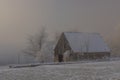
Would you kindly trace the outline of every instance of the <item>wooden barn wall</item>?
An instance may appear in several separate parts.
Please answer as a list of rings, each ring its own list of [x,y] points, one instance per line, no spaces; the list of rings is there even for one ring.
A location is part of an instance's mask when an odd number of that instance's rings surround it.
[[[60,37],[60,39],[59,39],[57,44],[54,50],[55,61],[58,61],[55,59],[58,59],[58,55],[62,54],[62,56],[64,52],[68,50],[72,50],[71,49],[67,40],[64,34],[64,32]]]
[[[92,53],[83,53],[85,54],[81,53],[83,54],[79,53],[73,53],[70,57],[72,61],[79,60],[92,59],[103,59],[107,57],[110,57],[110,52],[94,52]]]

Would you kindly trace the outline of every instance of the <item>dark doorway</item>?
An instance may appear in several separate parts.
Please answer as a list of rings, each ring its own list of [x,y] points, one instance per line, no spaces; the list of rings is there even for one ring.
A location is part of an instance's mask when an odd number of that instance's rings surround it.
[[[58,55],[58,60],[59,62],[63,62],[63,55],[61,54]]]

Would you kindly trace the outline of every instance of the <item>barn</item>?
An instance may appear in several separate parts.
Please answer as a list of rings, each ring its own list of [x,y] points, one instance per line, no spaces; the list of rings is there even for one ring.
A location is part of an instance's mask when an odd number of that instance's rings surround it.
[[[75,61],[77,60],[92,59],[101,59],[110,57],[110,50],[106,43],[105,43],[103,39],[99,33],[92,33],[76,32],[63,32],[60,37],[56,45],[55,44],[54,53],[54,61],[57,62]]]

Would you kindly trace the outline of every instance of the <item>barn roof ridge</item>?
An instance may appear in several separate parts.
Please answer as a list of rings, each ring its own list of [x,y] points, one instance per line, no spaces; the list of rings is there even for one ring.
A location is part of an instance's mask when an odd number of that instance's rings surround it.
[[[70,31],[66,32],[62,32],[65,33],[76,33],[81,34],[79,33],[84,34],[96,34],[100,35],[100,33],[94,32],[75,32]]]

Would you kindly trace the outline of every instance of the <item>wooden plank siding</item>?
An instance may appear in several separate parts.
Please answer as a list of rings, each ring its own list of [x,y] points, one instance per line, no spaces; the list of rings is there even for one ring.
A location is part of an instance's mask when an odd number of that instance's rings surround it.
[[[93,59],[103,59],[107,57],[110,57],[110,53],[108,52],[93,52],[89,53],[91,52],[85,52],[87,53],[82,53],[82,56],[81,53],[73,53],[75,54],[71,56],[73,56],[75,60],[83,60],[84,59],[85,60],[90,59],[88,60]]]
[[[71,49],[67,40],[63,32],[62,35],[60,37],[60,39],[59,39],[57,44],[54,50],[54,54],[55,58],[54,60],[55,62],[58,61],[58,57],[59,55],[63,55],[64,52],[68,50],[72,50]]]

